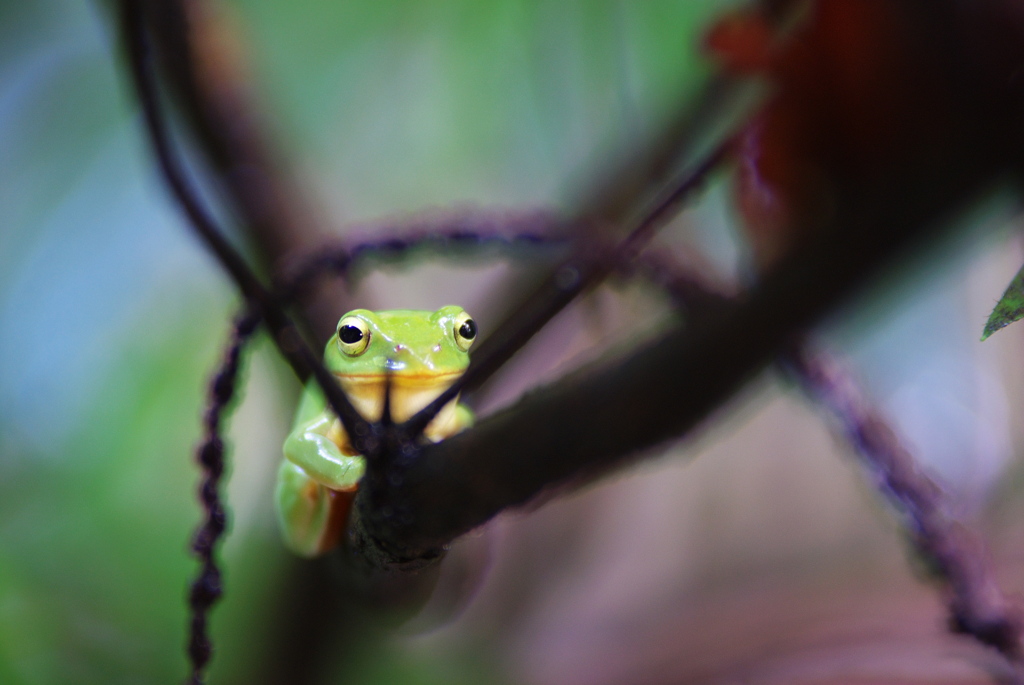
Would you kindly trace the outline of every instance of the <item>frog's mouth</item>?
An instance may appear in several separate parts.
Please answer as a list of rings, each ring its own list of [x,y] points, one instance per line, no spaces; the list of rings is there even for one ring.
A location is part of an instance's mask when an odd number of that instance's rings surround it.
[[[384,392],[390,378],[391,412],[393,420],[400,423],[406,420],[425,407],[459,378],[463,371],[433,373],[349,374],[335,373],[343,389],[358,412],[368,420],[375,421],[380,419],[383,407]],[[431,427],[439,426],[451,420],[457,398],[449,402],[433,421]]]

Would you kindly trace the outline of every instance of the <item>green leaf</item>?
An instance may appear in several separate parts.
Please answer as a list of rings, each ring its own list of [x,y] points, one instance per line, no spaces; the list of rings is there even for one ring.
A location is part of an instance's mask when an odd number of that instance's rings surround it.
[[[1024,267],[1015,276],[991,314],[984,328],[982,340],[986,339],[995,332],[1008,325],[1024,318]]]

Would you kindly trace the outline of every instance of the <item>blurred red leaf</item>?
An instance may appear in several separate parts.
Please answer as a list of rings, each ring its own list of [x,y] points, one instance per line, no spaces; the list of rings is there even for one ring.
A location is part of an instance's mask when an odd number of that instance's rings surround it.
[[[1016,0],[901,0],[819,0],[809,3],[785,2],[782,8],[765,5],[726,17],[710,33],[706,44],[728,71],[765,76],[772,91],[764,106],[745,127],[736,150],[740,162],[736,197],[759,264],[770,265],[800,241],[820,235],[848,205],[894,202],[892,188],[906,186],[910,195],[928,190],[917,186],[920,181],[934,182],[936,204],[945,202],[941,189],[964,175],[991,174],[1017,165],[1021,149],[1020,124],[1023,108],[1021,71],[1024,64],[1024,4]],[[942,182],[927,181],[938,174]]]

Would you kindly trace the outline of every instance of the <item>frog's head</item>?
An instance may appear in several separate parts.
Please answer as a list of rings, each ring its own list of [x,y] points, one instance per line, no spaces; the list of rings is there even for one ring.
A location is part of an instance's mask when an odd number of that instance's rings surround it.
[[[381,414],[386,377],[390,374],[392,415],[400,423],[425,406],[455,381],[465,370],[469,362],[468,351],[477,335],[475,321],[459,306],[446,306],[434,311],[395,310],[375,312],[364,309],[351,310],[340,319],[335,335],[328,342],[325,353],[325,366],[337,377],[356,408],[368,419],[377,419]],[[451,412],[453,404],[445,410]]]

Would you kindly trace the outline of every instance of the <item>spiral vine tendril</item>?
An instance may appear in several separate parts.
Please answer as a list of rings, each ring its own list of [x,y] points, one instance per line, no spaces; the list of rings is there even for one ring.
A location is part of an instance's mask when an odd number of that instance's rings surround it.
[[[208,615],[222,593],[221,575],[216,559],[216,548],[227,527],[227,513],[219,491],[220,482],[225,470],[225,447],[221,432],[226,412],[235,394],[243,349],[257,328],[260,318],[249,309],[236,317],[228,346],[220,366],[209,385],[209,402],[204,418],[204,440],[197,450],[196,457],[203,473],[198,493],[205,515],[192,540],[192,550],[200,562],[200,571],[191,584],[189,595],[191,622],[187,649],[191,664],[190,685],[200,685],[212,652],[212,645],[208,635]]]

